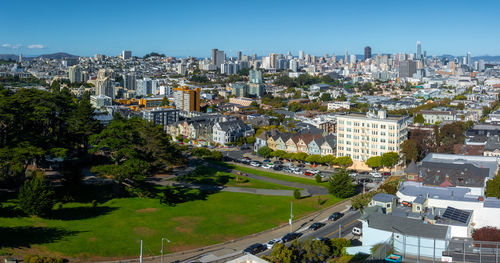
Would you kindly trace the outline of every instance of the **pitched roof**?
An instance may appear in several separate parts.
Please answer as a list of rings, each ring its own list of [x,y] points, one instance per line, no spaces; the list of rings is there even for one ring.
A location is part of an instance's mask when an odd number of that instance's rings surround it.
[[[414,160],[411,161],[411,162],[405,170],[406,173],[409,174],[418,174],[418,171],[417,166]]]
[[[395,195],[382,193],[377,193],[372,199],[372,200],[380,202],[391,202],[395,199],[397,199],[397,197]]]

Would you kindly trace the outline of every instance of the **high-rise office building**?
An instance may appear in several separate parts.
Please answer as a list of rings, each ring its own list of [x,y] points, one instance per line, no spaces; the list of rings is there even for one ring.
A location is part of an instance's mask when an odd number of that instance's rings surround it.
[[[347,64],[348,64],[348,51],[346,48],[345,53],[344,63]]]
[[[471,53],[469,52],[467,52],[467,61],[466,59],[467,63],[467,66],[470,67],[471,67],[472,63],[471,58]]]
[[[335,53],[332,53],[331,60],[334,64],[335,62],[336,64],[337,60]]]
[[[410,60],[399,61],[399,77],[402,78],[411,78],[416,72],[416,61]]]
[[[299,53],[299,59],[302,60],[304,59],[304,51],[300,50]]]
[[[130,59],[132,56],[132,51],[124,50],[122,52],[122,58],[123,60]]]
[[[198,113],[200,110],[200,92],[201,94],[200,88],[197,88],[191,89],[187,87],[179,87],[173,89],[174,97],[174,101],[176,108],[187,112],[197,111]]]
[[[272,53],[269,55],[270,59],[270,67],[275,69],[277,68],[278,54],[274,53]]]
[[[211,61],[213,65],[217,65],[216,61],[217,59],[217,55],[218,49],[212,49],[212,57]]]
[[[356,55],[355,54],[351,54],[350,57],[350,62],[351,64],[355,64],[356,62]]]
[[[136,78],[135,74],[130,73],[128,74],[124,74],[123,77],[123,85],[124,89],[129,90],[136,90]]]
[[[258,70],[250,70],[249,73],[249,77],[250,83],[262,84],[262,72]]]
[[[418,60],[422,58],[421,49],[421,43],[422,42],[418,41],[416,43],[416,59]]]
[[[365,60],[371,58],[371,47],[367,46],[364,49],[364,58]]]
[[[241,61],[242,59],[242,51],[238,51],[237,53],[237,57],[238,61]]]
[[[114,87],[112,79],[109,77],[106,77],[102,78],[98,78],[96,81],[96,95],[101,95],[101,94],[109,97],[113,99],[114,99]]]
[[[180,63],[179,65],[178,63],[177,69],[177,73],[181,75],[185,75],[187,71],[187,69],[186,64]]]
[[[298,70],[298,61],[296,60],[291,60],[289,64],[289,69],[294,72],[297,72]]]
[[[82,82],[82,72],[79,66],[75,65],[70,67],[69,66],[68,76],[71,83],[75,83]]]
[[[217,50],[216,53],[215,60],[215,64],[219,69],[221,66],[221,64],[224,64],[226,59],[224,51],[220,50]]]
[[[22,63],[23,59],[22,53],[20,53],[19,56],[18,62],[21,63]]]

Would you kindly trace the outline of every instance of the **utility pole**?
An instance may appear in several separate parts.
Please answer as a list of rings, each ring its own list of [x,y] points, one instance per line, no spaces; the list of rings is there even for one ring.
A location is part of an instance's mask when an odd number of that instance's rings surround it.
[[[290,225],[290,232],[293,232],[293,227],[292,223],[293,219],[293,203],[291,200],[291,211],[289,223]]]
[[[140,247],[140,263],[143,263],[143,240],[141,240]]]
[[[165,238],[162,238],[162,242],[161,255],[161,263],[165,262],[164,261],[164,240],[166,240],[169,244],[170,242],[171,241]]]

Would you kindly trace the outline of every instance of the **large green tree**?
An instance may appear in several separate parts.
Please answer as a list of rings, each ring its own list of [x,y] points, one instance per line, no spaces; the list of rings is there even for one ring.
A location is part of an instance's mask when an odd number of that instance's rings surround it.
[[[406,164],[407,163],[408,163],[412,161],[412,160],[416,161],[418,157],[418,146],[416,141],[411,139],[408,139],[403,142],[401,146],[401,151],[405,157]]]
[[[391,168],[398,163],[399,157],[398,153],[394,152],[386,152],[388,153],[384,153],[381,158],[381,162],[382,166],[387,167],[391,167]]]
[[[372,168],[378,168],[382,166],[382,157],[380,156],[373,156],[369,158],[368,158],[365,163]]]
[[[334,174],[329,180],[329,184],[328,189],[331,194],[336,197],[343,198],[347,198],[353,196],[355,193],[355,189],[351,179],[346,169],[343,168],[338,170]]]
[[[273,153],[272,149],[267,146],[262,146],[264,147],[259,148],[257,152],[258,155],[262,157],[267,158],[271,157],[272,151]]]

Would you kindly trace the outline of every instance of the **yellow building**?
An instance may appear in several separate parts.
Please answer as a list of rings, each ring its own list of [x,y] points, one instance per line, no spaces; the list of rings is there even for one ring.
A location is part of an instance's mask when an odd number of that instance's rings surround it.
[[[192,89],[187,87],[179,87],[177,88],[173,88],[174,101],[176,108],[189,112],[196,111],[200,112],[200,98],[201,92],[200,88],[196,88]]]

